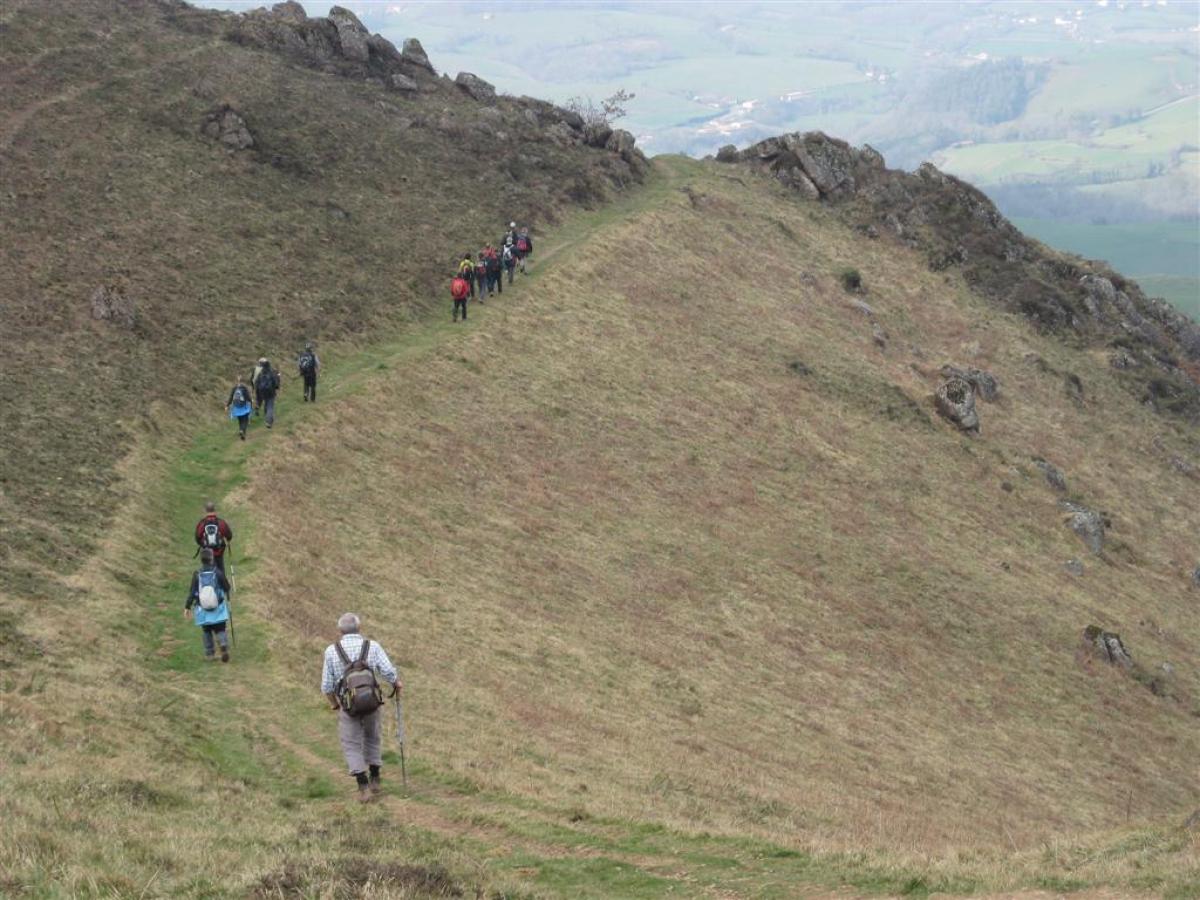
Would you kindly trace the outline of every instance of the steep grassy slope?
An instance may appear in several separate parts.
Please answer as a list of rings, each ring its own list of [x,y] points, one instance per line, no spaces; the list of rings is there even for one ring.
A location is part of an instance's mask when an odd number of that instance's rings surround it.
[[[4,46],[0,69],[0,327],[6,336],[0,406],[0,570],[5,586],[33,596],[47,596],[91,548],[95,534],[121,496],[114,464],[168,407],[185,402],[193,412],[222,404],[235,375],[262,354],[291,359],[305,338],[323,340],[394,328],[437,299],[456,254],[477,250],[513,216],[542,226],[578,202],[594,202],[637,175],[618,155],[555,138],[525,108],[507,100],[484,107],[449,82],[418,71],[420,91],[402,92],[312,68],[304,61],[246,47],[236,19],[170,2],[86,0],[55,3],[18,1],[0,7]],[[241,114],[255,145],[235,152],[201,134],[209,115],[229,105]],[[106,286],[120,298],[116,320],[94,320],[90,298]],[[330,57],[324,67],[338,73],[344,61]]]
[[[548,234],[538,273],[463,327],[434,322],[342,363],[317,409],[291,409],[271,441],[238,445],[219,421],[189,440],[175,422],[140,447],[130,466],[139,495],[80,579],[77,606],[37,617],[32,637],[48,651],[89,647],[68,683],[43,681],[50,664],[22,659],[6,674],[4,857],[9,892],[281,894],[432,896],[479,888],[506,896],[763,896],[1102,887],[1185,896],[1196,890],[1195,838],[1175,826],[1195,803],[1195,638],[1180,574],[1195,552],[1196,507],[1177,501],[1189,484],[1164,455],[1189,452],[1182,438],[1117,385],[1107,366],[990,309],[951,277],[929,272],[921,255],[866,243],[829,213],[726,169],[665,159],[636,199]],[[314,698],[315,665],[335,615],[356,608],[406,670],[414,790],[372,810],[349,809],[330,724]],[[203,495],[221,496],[242,530],[238,657],[229,668],[201,668],[194,630],[177,617],[187,567],[179,543]],[[970,360],[1002,378],[1002,401],[983,407],[985,436],[966,440],[933,417],[927,398],[941,362]],[[1038,453],[1063,465],[1071,491],[1113,515],[1110,550],[1073,578],[1062,563],[1083,553],[1029,457]],[[1077,653],[1079,629],[1093,622],[1118,630],[1146,669],[1172,663],[1165,697]],[[858,265],[889,343],[882,351],[836,278],[846,264]],[[1078,408],[1032,354],[1085,380],[1090,401]]]
[[[1197,629],[1187,582],[1196,560],[1195,433],[1136,402],[1100,346],[1069,346],[973,294],[956,270],[931,272],[925,252],[862,236],[839,213],[741,169],[666,158],[618,201],[542,228],[534,274],[456,327],[417,301],[390,311],[379,283],[428,276],[393,254],[385,225],[442,263],[482,220],[422,214],[453,196],[442,156],[394,163],[428,178],[387,203],[371,198],[392,142],[330,142],[336,180],[285,180],[270,162],[215,156],[242,203],[269,205],[286,258],[212,227],[183,188],[188,218],[151,203],[125,267],[129,285],[192,270],[176,227],[208,251],[214,279],[286,279],[265,332],[292,340],[317,323],[344,336],[323,344],[329,367],[320,406],[303,408],[289,383],[278,428],[240,444],[208,394],[170,394],[120,447],[103,440],[111,415],[69,396],[37,422],[40,468],[5,444],[5,516],[37,514],[43,557],[17,579],[9,562],[36,547],[11,540],[0,601],[0,894],[37,896],[740,897],[1070,891],[1099,896],[1200,894],[1195,832],[1178,826],[1196,804]],[[48,397],[31,362],[61,338],[59,388],[98,391],[165,359],[185,385],[207,387],[210,363],[191,355],[190,295],[162,299],[150,333],[64,326],[90,271],[30,299],[8,285],[113,257],[64,240],[12,255],[3,298],[15,332],[4,375],[24,409]],[[407,674],[411,791],[399,791],[391,756],[389,797],[373,808],[350,803],[331,722],[316,694],[319,657],[337,614],[354,607]],[[188,534],[203,498],[216,497],[237,527],[237,646],[230,666],[203,666],[195,629],[178,614],[191,564]],[[196,45],[211,77],[262,75],[259,116],[279,115],[279,139],[298,133],[277,96],[298,96],[354,134],[395,96],[218,41]],[[943,363],[984,367],[1001,379],[1000,399],[981,405],[983,436],[967,439],[936,418],[929,400]],[[1061,466],[1072,498],[1106,511],[1112,522],[1104,555],[1092,558],[1071,531],[1033,456]],[[10,152],[28,176],[8,189],[49,221],[78,234],[34,156],[69,152],[43,138]],[[1119,631],[1140,667],[1127,674],[1080,652],[1079,633],[1089,623]],[[213,319],[230,360],[258,353],[253,335],[234,336],[256,317],[214,291],[230,320]],[[575,147],[554,162],[573,180],[593,161],[607,184],[622,175],[611,158]],[[126,120],[115,102],[106,121],[64,99],[63,115],[32,135]],[[164,185],[209,150],[188,132],[160,162]],[[121,498],[104,530],[71,516]],[[846,295],[839,277],[850,266],[863,274],[865,297]],[[350,216],[327,220],[319,183]],[[87,152],[116,168],[118,140]],[[351,297],[326,319],[305,304]],[[444,135],[429,147],[450,154],[463,144]],[[855,299],[871,304],[884,346]],[[545,183],[550,210],[562,185]]]

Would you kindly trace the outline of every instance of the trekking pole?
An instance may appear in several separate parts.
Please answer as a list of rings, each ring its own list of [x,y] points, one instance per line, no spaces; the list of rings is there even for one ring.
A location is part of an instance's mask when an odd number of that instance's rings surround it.
[[[402,776],[402,784],[405,790],[407,790],[407,781],[405,747],[405,733],[402,706],[399,694],[397,692],[394,696],[394,708],[396,723],[396,735],[399,748]]]
[[[230,641],[232,646],[236,648],[236,638],[234,628],[234,620],[232,606],[232,594],[236,592],[236,577],[232,557],[229,561],[230,575],[230,585],[231,589],[229,595],[226,599],[227,610],[229,615],[229,623]]]

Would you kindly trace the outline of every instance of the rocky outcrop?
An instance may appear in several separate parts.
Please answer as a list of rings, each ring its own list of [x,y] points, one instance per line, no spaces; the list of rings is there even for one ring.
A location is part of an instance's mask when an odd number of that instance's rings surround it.
[[[942,367],[941,374],[946,378],[959,378],[971,384],[979,397],[990,402],[997,398],[999,390],[999,381],[995,376],[988,372],[975,368],[961,368],[947,364]]]
[[[926,162],[914,173],[887,169],[880,154],[868,145],[858,148],[815,131],[771,137],[743,150],[723,146],[717,157],[724,163],[739,163],[777,180],[802,199],[835,205],[848,224],[863,234],[893,240],[923,253],[933,270],[958,269],[971,287],[1001,308],[1022,315],[1040,331],[1073,333],[1099,345],[1121,346],[1112,363],[1135,394],[1145,394],[1150,379],[1164,379],[1174,386],[1169,402],[1159,402],[1162,390],[1153,395],[1152,407],[1200,424],[1200,326],[1162,300],[1146,298],[1138,286],[1102,264],[1054,252],[1017,230],[981,191]]]
[[[226,36],[231,40],[280,52],[314,68],[366,79],[389,85],[395,75],[402,75],[407,82],[419,83],[420,78],[428,80],[433,70],[419,43],[413,40],[405,43],[405,52],[398,51],[390,41],[378,34],[370,34],[353,12],[343,7],[334,6],[326,17],[308,18],[299,2],[278,3],[270,9],[254,10],[230,19]]]
[[[593,123],[586,123],[582,129],[584,142],[590,146],[601,148],[606,147],[609,139],[612,136],[613,130],[610,126],[602,122],[597,122]]]
[[[134,302],[119,287],[104,285],[95,289],[89,298],[90,310],[93,319],[128,328],[132,327],[136,321],[136,310]]]
[[[244,118],[238,112],[228,105],[224,105],[207,114],[201,126],[201,132],[205,137],[218,142],[231,151],[245,150],[254,146],[255,141]]]
[[[419,90],[420,86],[415,80],[404,74],[399,72],[391,74],[387,84],[393,89],[403,92],[414,92]]]
[[[1081,640],[1083,648],[1086,652],[1110,664],[1126,669],[1131,669],[1133,665],[1133,659],[1130,653],[1124,645],[1119,635],[1102,629],[1097,626],[1089,625],[1083,631]]]
[[[1043,458],[1039,457],[1033,457],[1033,462],[1043,474],[1047,483],[1056,491],[1061,492],[1066,492],[1067,486],[1063,473],[1055,466]]]
[[[1059,505],[1068,512],[1066,519],[1067,526],[1081,538],[1088,549],[1094,555],[1100,555],[1103,551],[1105,540],[1105,531],[1109,524],[1107,518],[1101,513],[1082,505],[1071,501],[1063,500]]]
[[[459,72],[454,82],[466,93],[474,99],[482,103],[493,103],[497,97],[495,87],[483,79],[469,72]]]
[[[401,53],[401,60],[435,75],[435,71],[420,41],[413,36],[405,40]]]
[[[938,388],[935,394],[935,404],[939,413],[954,424],[962,431],[969,434],[978,434],[980,430],[980,423],[976,407],[975,390],[971,383],[959,377],[952,377],[945,380]]]

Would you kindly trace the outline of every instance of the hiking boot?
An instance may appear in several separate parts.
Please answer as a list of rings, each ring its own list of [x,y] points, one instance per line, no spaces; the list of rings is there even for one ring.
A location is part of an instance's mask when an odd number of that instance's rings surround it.
[[[244,441],[246,438],[246,433],[244,432],[239,432],[239,438]]]
[[[223,663],[227,663],[229,660],[229,654],[228,649],[223,648],[220,655],[220,658]]]
[[[371,794],[377,796],[382,794],[381,776],[376,775],[369,778],[369,789]]]
[[[368,785],[361,785],[358,789],[358,794],[357,798],[359,803],[363,804],[370,803],[373,799],[374,795]]]

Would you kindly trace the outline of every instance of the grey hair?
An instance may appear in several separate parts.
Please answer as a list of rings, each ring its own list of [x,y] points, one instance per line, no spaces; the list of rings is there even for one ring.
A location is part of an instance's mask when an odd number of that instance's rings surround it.
[[[349,634],[358,633],[360,628],[360,620],[357,614],[347,612],[338,618],[338,629],[343,634]]]

